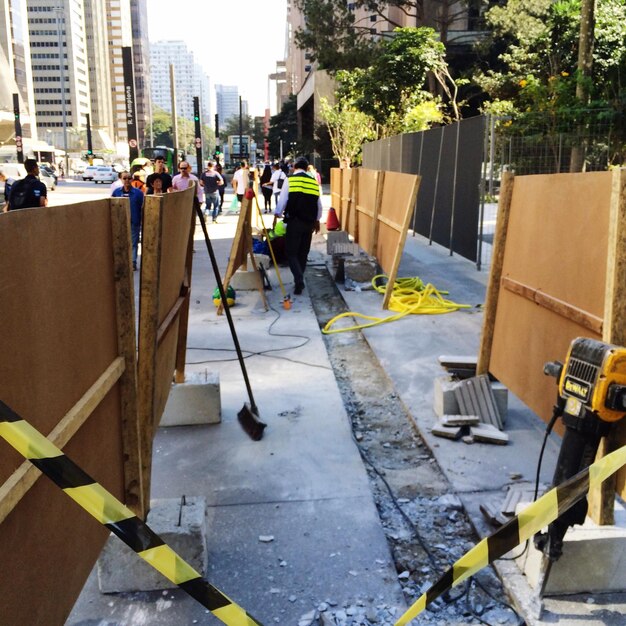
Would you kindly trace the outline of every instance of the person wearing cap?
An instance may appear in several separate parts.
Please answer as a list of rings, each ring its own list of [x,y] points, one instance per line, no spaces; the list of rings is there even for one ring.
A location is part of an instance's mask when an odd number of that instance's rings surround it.
[[[319,232],[322,212],[322,205],[319,186],[316,180],[307,173],[308,161],[301,157],[295,160],[293,173],[283,184],[275,212],[275,224],[278,217],[283,216],[283,220],[287,225],[285,249],[290,269],[294,279],[294,294],[300,295],[304,288],[304,274],[313,234]]]

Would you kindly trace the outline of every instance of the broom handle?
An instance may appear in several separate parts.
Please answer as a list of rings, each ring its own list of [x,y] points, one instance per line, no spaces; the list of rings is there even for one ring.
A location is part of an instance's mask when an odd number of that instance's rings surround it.
[[[196,213],[199,217],[209,255],[217,284],[220,294],[221,300],[228,322],[242,372],[253,413],[258,413],[248,376],[235,328],[230,311],[216,259],[206,226],[205,220],[200,207],[196,204]]]

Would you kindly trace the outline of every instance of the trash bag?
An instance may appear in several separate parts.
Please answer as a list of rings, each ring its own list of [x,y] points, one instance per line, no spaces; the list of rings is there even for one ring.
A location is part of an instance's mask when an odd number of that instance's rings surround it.
[[[238,199],[236,195],[235,196],[234,194],[229,207],[232,210],[238,210],[239,208],[239,203]]]

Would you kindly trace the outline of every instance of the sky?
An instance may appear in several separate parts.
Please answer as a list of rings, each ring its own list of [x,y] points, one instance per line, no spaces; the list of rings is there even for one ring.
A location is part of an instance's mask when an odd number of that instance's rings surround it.
[[[212,96],[211,111],[215,113],[215,84],[236,85],[242,98],[248,101],[250,116],[263,115],[268,105],[268,75],[276,71],[276,60],[283,60],[285,51],[286,13],[286,0],[181,0],[179,5],[171,0],[147,0],[149,41],[172,40],[183,40],[194,54],[195,61],[201,65],[210,79]],[[269,102],[272,115],[276,113],[275,83],[271,80]]]

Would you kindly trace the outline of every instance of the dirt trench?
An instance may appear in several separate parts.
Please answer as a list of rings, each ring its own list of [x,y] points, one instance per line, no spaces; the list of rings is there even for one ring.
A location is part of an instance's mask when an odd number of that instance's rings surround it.
[[[458,497],[452,493],[450,485],[430,451],[414,427],[412,419],[390,380],[360,330],[323,336],[346,411],[351,421],[354,439],[365,465],[380,518],[407,602],[409,606],[460,557],[478,541]],[[464,583],[431,605],[415,622],[422,624],[519,624],[518,616],[503,604],[507,602],[501,583],[491,568],[486,568],[468,583]],[[306,284],[321,329],[335,315],[348,311],[346,305],[326,265],[319,263],[307,267]],[[338,619],[335,624],[351,624]]]

